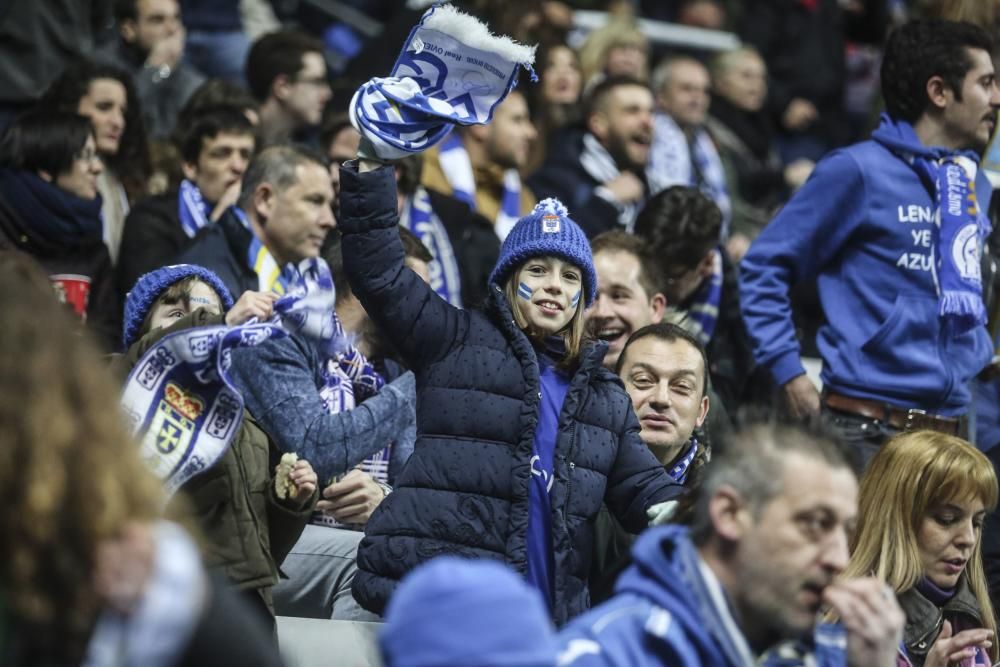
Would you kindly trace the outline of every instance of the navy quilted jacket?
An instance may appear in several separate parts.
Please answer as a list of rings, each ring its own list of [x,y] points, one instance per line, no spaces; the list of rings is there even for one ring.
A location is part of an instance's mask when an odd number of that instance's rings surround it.
[[[493,286],[483,312],[452,308],[407,267],[396,227],[396,185],[391,167],[361,174],[352,168],[341,169],[340,218],[345,266],[351,286],[372,318],[392,341],[417,377],[417,444],[393,491],[369,520],[359,554],[353,593],[364,607],[381,614],[398,580],[420,563],[441,554],[498,559],[525,573],[530,463],[539,402],[539,371],[535,352],[528,338],[514,323],[510,309],[498,286]],[[619,379],[602,367],[603,344],[585,348],[562,409],[555,457],[555,482],[551,490],[555,592],[552,613],[559,625],[590,607],[586,583],[592,549],[592,524],[604,501],[629,530],[636,533],[646,526],[646,508],[681,493],[638,437],[639,425]]]

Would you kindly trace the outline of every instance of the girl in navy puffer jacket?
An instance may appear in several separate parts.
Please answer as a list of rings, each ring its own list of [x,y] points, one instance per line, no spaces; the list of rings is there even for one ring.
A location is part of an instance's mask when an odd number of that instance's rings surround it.
[[[353,291],[417,376],[418,441],[392,492],[370,519],[360,548],[353,594],[364,607],[381,614],[399,579],[418,564],[443,553],[505,561],[541,591],[556,622],[563,623],[589,606],[586,578],[590,563],[593,520],[604,502],[633,533],[647,525],[647,510],[681,493],[638,437],[639,426],[621,382],[601,365],[605,346],[583,341],[583,311],[596,295],[596,279],[587,238],[557,200],[546,200],[511,229],[490,279],[490,296],[482,312],[461,310],[450,305],[405,265],[397,225],[396,186],[393,168],[362,160],[361,171],[350,165],[341,170],[340,218],[345,266]]]

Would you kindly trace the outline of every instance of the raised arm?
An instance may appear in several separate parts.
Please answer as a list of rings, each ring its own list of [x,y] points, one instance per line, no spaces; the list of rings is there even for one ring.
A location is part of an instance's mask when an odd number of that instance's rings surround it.
[[[404,251],[399,237],[395,174],[392,167],[363,162],[361,171],[351,162],[341,168],[340,214],[339,227],[343,236],[342,248],[345,270],[352,289],[371,318],[401,354],[407,366],[416,370],[442,357],[451,346],[463,337],[468,325],[468,314],[444,301],[431,287],[412,271],[404,266]]]

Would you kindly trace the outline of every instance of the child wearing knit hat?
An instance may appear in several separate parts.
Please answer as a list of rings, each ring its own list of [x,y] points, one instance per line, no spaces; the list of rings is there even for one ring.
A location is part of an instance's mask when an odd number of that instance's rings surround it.
[[[353,594],[366,609],[381,614],[402,575],[439,553],[504,561],[539,592],[553,620],[560,625],[589,607],[587,584],[593,521],[604,502],[631,532],[641,531],[666,502],[682,493],[638,436],[638,424],[629,399],[617,378],[602,365],[604,344],[584,339],[583,311],[596,297],[596,279],[588,239],[560,202],[548,198],[515,224],[503,243],[499,259],[490,277],[490,295],[481,312],[452,307],[403,265],[403,255],[395,229],[398,219],[392,168],[364,158],[341,168],[341,226],[345,269],[355,295],[416,375],[418,441],[393,490],[370,518],[359,552]]]
[[[214,465],[187,481],[179,490],[187,499],[204,538],[206,564],[220,569],[234,587],[247,593],[244,597],[257,605],[263,614],[274,617],[271,589],[278,581],[277,566],[300,535],[317,502],[317,475],[304,458],[291,464],[287,479],[277,486],[293,490],[282,499],[277,496],[272,464],[281,455],[265,433],[245,411],[242,422],[228,449]],[[242,324],[255,317],[262,320],[270,318],[275,295],[247,291],[235,303],[222,281],[211,271],[198,265],[182,264],[160,268],[141,276],[126,297],[122,338],[127,350],[122,362],[130,368],[139,362],[147,350],[165,335],[194,327]]]

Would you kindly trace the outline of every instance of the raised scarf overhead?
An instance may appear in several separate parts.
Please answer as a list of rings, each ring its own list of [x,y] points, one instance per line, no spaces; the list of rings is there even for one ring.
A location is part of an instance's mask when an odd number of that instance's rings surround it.
[[[518,71],[523,65],[530,73],[533,81],[537,79],[532,68],[535,48],[518,44],[507,37],[492,35],[487,26],[449,5],[435,5],[428,10],[408,37],[389,77],[372,79],[360,87],[351,101],[349,110],[352,123],[363,135],[362,152],[375,159],[392,160],[423,151],[444,139],[454,124],[485,124],[491,120],[495,108],[506,96],[515,84]]]
[[[469,205],[473,210],[477,210],[476,197],[476,187],[474,173],[469,156],[459,136],[453,132],[443,141],[439,155],[439,162],[446,179],[453,190],[453,196]],[[503,187],[499,210],[494,221],[494,231],[502,242],[520,217],[521,191],[521,179],[517,169],[507,169],[504,173]]]
[[[432,259],[428,266],[431,286],[440,296],[453,305],[462,308],[460,271],[453,247],[443,224],[432,208],[430,198],[425,188],[420,185],[409,199],[400,218],[399,224],[414,234],[430,252]]]
[[[990,223],[979,207],[975,190],[979,157],[974,152],[924,146],[909,123],[895,120],[884,113],[879,126],[871,137],[892,151],[912,167],[935,202],[934,225],[932,229],[932,274],[939,299],[939,314],[953,335],[958,335],[986,323],[987,316],[982,294],[981,263],[982,247],[991,229]]]
[[[698,129],[690,143],[684,132],[668,114],[658,113],[654,117],[654,129],[649,164],[646,170],[651,196],[672,185],[684,185],[696,187],[714,201],[723,214],[723,224],[720,233],[720,241],[728,237],[731,214],[731,201],[728,193],[722,161],[712,140],[704,129]]]

